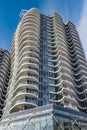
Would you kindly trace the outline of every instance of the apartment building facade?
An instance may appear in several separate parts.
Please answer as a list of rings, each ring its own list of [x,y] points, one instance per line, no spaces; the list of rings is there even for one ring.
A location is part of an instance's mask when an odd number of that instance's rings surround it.
[[[8,92],[6,96],[5,106],[3,111],[4,115],[15,112],[21,111],[27,109],[33,108],[35,107],[53,103],[61,106],[79,111],[79,110],[87,113],[87,87],[86,89],[87,81],[87,66],[85,58],[79,37],[74,24],[70,21],[66,24],[64,24],[63,20],[59,14],[55,13],[51,16],[47,16],[40,13],[40,11],[34,8],[33,8],[24,13],[22,11],[22,18],[19,24],[14,35],[12,46],[11,55],[11,74],[9,83]]]

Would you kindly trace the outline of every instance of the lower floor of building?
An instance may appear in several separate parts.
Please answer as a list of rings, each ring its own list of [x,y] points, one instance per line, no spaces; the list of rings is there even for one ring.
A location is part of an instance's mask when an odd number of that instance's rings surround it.
[[[7,115],[2,117],[2,118],[0,122],[0,130],[87,130],[87,115],[81,112],[76,111],[66,108],[61,107],[54,104],[49,104],[51,105],[48,105],[31,109],[29,110],[25,110],[21,112],[18,112]]]

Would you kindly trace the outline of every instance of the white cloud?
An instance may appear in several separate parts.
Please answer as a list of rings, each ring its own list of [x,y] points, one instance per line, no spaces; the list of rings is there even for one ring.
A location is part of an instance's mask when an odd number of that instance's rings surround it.
[[[84,4],[81,17],[79,23],[78,30],[82,44],[86,57],[87,60],[87,0],[84,0]]]

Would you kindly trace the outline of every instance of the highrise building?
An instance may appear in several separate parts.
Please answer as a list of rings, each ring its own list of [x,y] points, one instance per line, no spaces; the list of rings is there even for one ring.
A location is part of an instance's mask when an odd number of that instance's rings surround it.
[[[0,117],[1,117],[3,112],[4,102],[6,98],[5,98],[7,91],[8,84],[10,72],[10,53],[6,50],[0,49]]]
[[[6,96],[7,99],[5,103],[4,114],[4,115],[7,114],[24,110],[39,106],[42,106],[47,104],[54,103],[61,106],[73,109],[79,111],[87,112],[87,77],[87,66],[85,58],[79,37],[74,24],[69,21],[67,24],[64,24],[62,18],[56,13],[55,13],[51,16],[46,16],[42,14],[36,9],[30,9],[30,10],[25,12],[25,11],[21,13],[22,18],[20,22],[14,35],[12,46],[11,55],[11,74],[9,83],[8,92]]]

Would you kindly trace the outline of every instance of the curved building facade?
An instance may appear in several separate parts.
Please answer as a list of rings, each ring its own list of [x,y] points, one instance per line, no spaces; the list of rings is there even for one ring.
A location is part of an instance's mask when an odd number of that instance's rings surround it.
[[[10,73],[10,53],[6,50],[0,49],[0,118],[2,116],[3,112],[4,104],[6,97],[7,90],[8,84]]]
[[[28,109],[39,106],[42,106],[51,103],[56,103],[56,104],[64,107],[68,107],[72,109],[79,110],[86,112],[87,112],[87,94],[86,89],[87,81],[86,83],[87,77],[87,65],[85,59],[85,58],[81,45],[78,34],[73,23],[69,22],[66,24],[64,24],[62,18],[56,13],[55,13],[51,16],[46,16],[40,13],[37,9],[34,8],[24,13],[20,22],[14,35],[11,54],[11,74],[9,84],[8,92],[6,96],[7,99],[5,103],[4,114],[7,114]]]

